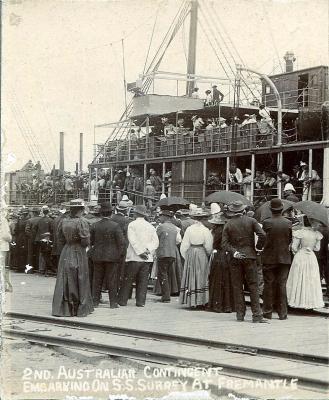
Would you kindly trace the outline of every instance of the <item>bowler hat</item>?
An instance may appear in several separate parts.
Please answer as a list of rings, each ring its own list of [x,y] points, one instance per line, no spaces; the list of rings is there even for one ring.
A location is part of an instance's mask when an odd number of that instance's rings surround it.
[[[281,211],[283,208],[283,204],[281,200],[282,199],[276,198],[275,198],[271,200],[270,205],[270,209],[273,211]]]
[[[146,206],[142,205],[136,205],[134,212],[136,214],[143,216],[148,216],[147,210]]]
[[[234,213],[240,213],[247,208],[247,205],[243,204],[242,201],[237,200],[228,205],[228,208],[229,212]]]
[[[101,204],[100,210],[101,214],[103,212],[111,212],[112,210],[112,206],[110,202],[104,202],[102,203]]]

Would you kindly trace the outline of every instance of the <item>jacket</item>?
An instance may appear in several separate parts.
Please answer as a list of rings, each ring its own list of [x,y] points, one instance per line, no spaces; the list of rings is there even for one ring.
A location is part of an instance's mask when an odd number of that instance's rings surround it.
[[[261,256],[263,265],[287,264],[291,264],[291,259],[290,246],[292,239],[292,223],[286,218],[281,215],[273,215],[271,218],[266,219],[263,223],[263,229],[266,234],[266,238],[265,242],[264,249]]]
[[[37,222],[32,231],[32,237],[34,237],[34,241],[40,241],[42,238],[42,234],[46,233],[47,232],[53,233],[53,221],[50,217],[46,216],[42,216]]]
[[[33,217],[28,220],[25,228],[25,232],[30,240],[30,241],[34,242],[35,240],[36,227],[38,223],[41,218],[41,216],[35,216],[37,217]]]
[[[94,262],[119,262],[119,261],[123,254],[124,248],[124,239],[122,231],[119,225],[107,217],[103,217],[102,219],[91,226],[90,237],[90,241],[93,248],[92,254],[92,258]]]
[[[255,234],[258,236],[257,249],[262,249],[265,241],[266,234],[255,219],[244,215],[234,217],[227,222],[223,230],[222,243],[223,248],[233,256],[236,251],[243,253],[249,259],[256,259],[255,240]]]
[[[157,230],[157,234],[159,239],[159,246],[156,253],[158,258],[176,258],[176,250],[177,246],[181,241],[181,236],[179,232],[179,228],[170,222],[164,222],[158,226]]]
[[[121,228],[124,239],[124,243],[125,249],[124,247],[125,253],[128,246],[128,232],[127,234],[128,229],[128,225],[130,221],[128,218],[123,215],[119,213],[117,214],[113,214],[111,218],[111,220],[118,224],[120,227]]]

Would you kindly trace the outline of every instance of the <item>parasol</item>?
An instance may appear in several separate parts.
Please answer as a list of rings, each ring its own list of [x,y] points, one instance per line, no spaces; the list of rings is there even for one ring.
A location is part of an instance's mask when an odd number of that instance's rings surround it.
[[[261,222],[268,218],[272,218],[272,213],[270,207],[270,201],[267,201],[267,202],[263,204],[256,210],[255,214],[255,218],[259,221]],[[292,202],[287,200],[281,200],[283,204],[283,208],[282,212],[284,212],[291,208],[293,208],[295,203]]]
[[[294,203],[294,208],[295,208],[299,210],[309,218],[319,221],[323,224],[329,227],[328,211],[326,207],[318,203],[311,201],[300,201],[302,202]]]
[[[160,208],[165,209],[172,209],[170,210],[176,209],[187,208],[190,202],[181,197],[178,197],[174,196],[172,197],[167,197],[160,200],[158,204]]]
[[[235,201],[242,201],[244,205],[252,206],[252,203],[245,197],[239,193],[235,192],[221,190],[215,192],[211,194],[206,197],[206,202],[211,203],[218,203],[229,204]]]

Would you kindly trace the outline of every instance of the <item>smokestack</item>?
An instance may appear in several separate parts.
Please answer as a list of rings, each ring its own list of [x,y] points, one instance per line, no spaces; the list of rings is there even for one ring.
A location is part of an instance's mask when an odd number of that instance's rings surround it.
[[[83,133],[80,133],[80,154],[79,161],[80,171],[84,170],[83,169]]]
[[[64,132],[60,132],[60,155],[59,164],[59,168],[61,172],[64,172]]]
[[[293,52],[291,51],[287,51],[285,55],[284,54],[284,59],[286,63],[285,73],[286,72],[292,72],[294,68],[293,65],[294,61],[296,61],[296,59]]]

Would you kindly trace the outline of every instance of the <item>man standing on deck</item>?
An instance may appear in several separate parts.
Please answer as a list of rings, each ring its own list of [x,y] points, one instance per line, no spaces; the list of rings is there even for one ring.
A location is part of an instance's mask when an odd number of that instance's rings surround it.
[[[214,85],[212,86],[213,90],[212,98],[214,103],[218,103],[222,102],[224,98],[224,94],[220,92],[217,88],[217,85]]]
[[[250,292],[250,296],[252,315],[252,322],[257,323],[264,322],[259,301],[259,293],[256,261],[255,240],[255,234],[258,236],[257,249],[261,250],[264,244],[266,235],[256,220],[245,215],[245,210],[247,206],[240,201],[235,201],[228,206],[229,215],[233,217],[226,223],[223,232],[222,241],[222,245],[225,250],[232,255],[231,273],[236,311],[236,315],[237,321],[244,321],[246,309],[243,287],[244,278],[246,279]]]

